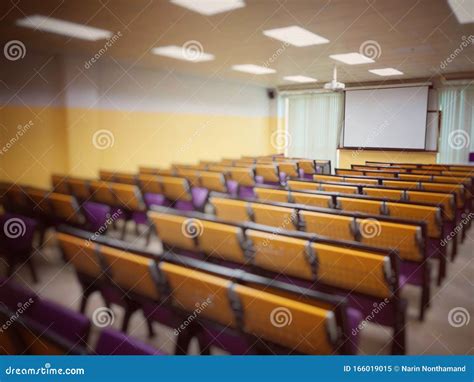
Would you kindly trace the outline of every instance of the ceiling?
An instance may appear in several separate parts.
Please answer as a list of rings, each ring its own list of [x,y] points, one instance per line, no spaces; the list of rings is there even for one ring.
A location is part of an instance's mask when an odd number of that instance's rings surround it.
[[[317,78],[320,84],[331,80],[333,65],[337,62],[329,58],[330,54],[358,52],[363,44],[372,44],[378,49],[375,63],[356,65],[338,64],[339,81],[357,84],[363,82],[398,79],[429,78],[447,73],[472,72],[474,67],[474,44],[459,49],[462,42],[474,33],[474,24],[460,24],[445,0],[245,0],[246,7],[212,16],[204,16],[173,4],[165,0],[83,0],[79,1],[27,0],[2,0],[0,4],[0,41],[2,45],[13,39],[22,41],[28,51],[51,55],[69,55],[92,56],[104,46],[105,41],[85,41],[15,26],[15,21],[27,15],[39,14],[122,33],[120,37],[106,53],[109,59],[122,60],[128,67],[135,66],[173,70],[211,77],[226,78],[269,86],[291,84],[282,78],[291,75],[303,75]],[[304,47],[286,46],[280,41],[264,36],[262,30],[298,25],[331,41],[327,44]],[[198,41],[206,52],[214,55],[216,60],[196,63],[176,60],[151,54],[151,48],[166,45],[181,45],[191,40]],[[248,64],[266,65],[276,70],[276,73],[257,76],[231,70],[231,65]],[[379,77],[367,70],[392,66],[405,74],[399,77]],[[441,65],[457,48],[458,52],[450,64]]]

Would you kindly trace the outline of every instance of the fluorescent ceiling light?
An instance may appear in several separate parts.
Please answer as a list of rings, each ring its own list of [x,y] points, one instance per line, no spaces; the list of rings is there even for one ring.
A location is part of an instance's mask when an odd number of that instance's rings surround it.
[[[263,31],[263,34],[267,36],[290,44],[299,47],[328,43],[330,41],[325,38],[311,32],[298,26],[291,26],[289,27],[279,28],[268,30]]]
[[[39,15],[33,15],[16,21],[16,25],[42,31],[90,41],[95,41],[112,37],[113,33],[110,31],[89,26]]]
[[[154,54],[168,57],[176,59],[188,61],[197,62],[209,61],[214,60],[215,56],[212,54],[206,53],[202,51],[202,46],[198,44],[194,46],[188,45],[187,47],[185,43],[183,47],[173,45],[153,48],[151,51]]]
[[[299,75],[295,75],[297,76],[288,76],[284,77],[284,80],[301,83],[306,83],[315,82],[318,80],[310,77]]]
[[[380,69],[373,69],[368,71],[370,72],[380,76],[386,76],[403,75],[404,73],[396,69],[392,68],[384,68]]]
[[[197,12],[204,15],[209,16],[228,11],[244,7],[246,3],[242,0],[171,0],[171,3],[188,9],[192,11]]]
[[[448,0],[448,3],[460,24],[470,23],[474,22],[474,2],[471,0]]]
[[[232,66],[232,70],[239,71],[258,75],[275,73],[277,71],[273,69],[260,66],[251,64],[243,64],[241,65],[236,65]]]
[[[346,64],[353,65],[371,63],[375,62],[374,60],[359,53],[353,52],[354,53],[350,53],[340,54],[330,55],[329,57],[335,60],[342,62]]]

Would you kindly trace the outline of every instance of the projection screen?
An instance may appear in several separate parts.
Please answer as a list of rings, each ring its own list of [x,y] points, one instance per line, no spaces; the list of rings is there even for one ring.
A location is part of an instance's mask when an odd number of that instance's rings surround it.
[[[428,101],[428,86],[408,87],[364,90],[346,90],[345,95],[345,118],[344,125],[343,146],[347,148],[378,148],[401,149],[425,149],[425,142]]]

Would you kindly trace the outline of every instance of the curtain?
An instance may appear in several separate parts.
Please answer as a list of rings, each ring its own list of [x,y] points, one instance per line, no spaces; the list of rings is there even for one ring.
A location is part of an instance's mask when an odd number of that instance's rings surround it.
[[[342,93],[314,93],[316,94],[298,95],[293,95],[287,96],[285,112],[286,129],[289,139],[287,150],[287,155],[297,157],[303,157],[317,159],[326,159],[331,160],[333,169],[337,166],[337,149],[339,141],[343,118],[343,109],[344,105]]]
[[[473,111],[474,105],[474,86],[455,87],[451,86],[442,89],[440,93],[440,108],[442,112],[441,121],[441,131],[439,143],[438,163],[468,163],[469,152],[474,152],[474,127],[473,129],[474,115]]]

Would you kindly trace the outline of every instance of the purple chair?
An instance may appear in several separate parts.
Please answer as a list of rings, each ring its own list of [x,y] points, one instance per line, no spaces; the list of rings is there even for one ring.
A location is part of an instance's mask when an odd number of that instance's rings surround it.
[[[90,322],[88,318],[81,314],[68,309],[48,300],[38,299],[25,313],[30,318],[43,327],[45,331],[50,331],[76,345],[81,345],[86,344],[90,329]]]
[[[33,304],[38,298],[36,293],[8,279],[0,279],[0,305],[4,305],[7,309],[12,310],[16,310],[21,307],[29,308],[30,304]]]
[[[101,333],[94,352],[98,355],[165,355],[165,354],[154,348],[127,335],[118,331],[110,329],[104,329]]]
[[[82,205],[82,210],[86,218],[87,222],[87,229],[93,232],[97,232],[101,229],[107,229],[107,219],[109,219],[111,215],[111,208],[107,205],[94,202],[84,202]]]
[[[30,270],[32,278],[34,282],[38,281],[37,273],[32,260],[33,242],[36,230],[38,224],[36,220],[18,214],[6,213],[0,217],[0,256],[4,257],[8,264],[8,277],[12,274],[16,265],[22,263],[26,263]]]

